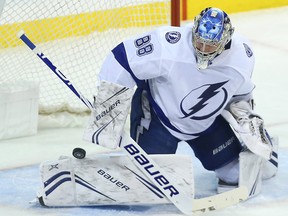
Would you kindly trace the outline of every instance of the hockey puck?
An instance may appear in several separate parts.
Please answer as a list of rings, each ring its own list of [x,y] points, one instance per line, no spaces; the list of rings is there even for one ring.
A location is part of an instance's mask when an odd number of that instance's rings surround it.
[[[86,151],[84,149],[80,148],[75,148],[72,153],[73,156],[78,159],[82,159],[85,158],[86,154]]]

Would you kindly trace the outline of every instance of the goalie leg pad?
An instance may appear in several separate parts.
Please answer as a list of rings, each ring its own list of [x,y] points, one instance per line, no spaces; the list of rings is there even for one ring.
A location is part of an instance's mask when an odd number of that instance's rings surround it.
[[[127,155],[119,154],[102,154],[92,155],[80,160],[70,157],[65,156],[56,161],[49,161],[43,162],[40,166],[42,188],[38,193],[38,198],[44,205],[52,207],[73,206],[119,205],[160,204],[170,203],[169,199],[156,187],[150,181],[131,161]],[[178,188],[182,188],[188,197],[193,197],[194,191],[194,186],[192,160],[190,156],[176,155],[151,155],[151,158],[174,180],[173,185]],[[169,184],[165,187],[166,181],[164,176],[157,175],[159,172],[151,167],[147,167],[150,173],[168,190],[170,190]]]
[[[129,111],[133,90],[122,86],[104,81],[102,81],[98,87],[98,91],[97,95],[94,99],[94,109],[91,114],[88,125],[84,132],[83,139],[86,141],[101,145],[101,146],[113,149],[117,148],[119,144],[122,132],[123,132],[127,116]]]
[[[240,164],[239,169],[240,167],[239,174],[240,172],[239,181],[239,186],[244,186],[248,189],[249,197],[252,197],[257,195],[261,192],[262,184],[263,165],[266,160],[264,158],[260,157],[257,155],[248,150],[247,150],[240,153],[239,158]]]
[[[278,168],[278,138],[276,137],[271,138],[271,142],[273,146],[272,158],[270,160],[266,160],[248,150],[240,153],[239,160],[237,159],[233,161],[225,166],[219,169],[215,170],[216,175],[219,179],[218,187],[217,189],[218,193],[222,193],[237,187],[238,187],[238,181],[240,185],[249,188],[249,196],[254,196],[258,194],[261,190],[262,181],[273,177],[277,174]]]
[[[263,172],[263,177],[261,177],[265,180],[271,178],[277,174],[278,168],[278,146],[279,144],[278,137],[272,137],[271,140],[272,146],[272,150],[273,148],[271,159],[267,161],[264,163]]]

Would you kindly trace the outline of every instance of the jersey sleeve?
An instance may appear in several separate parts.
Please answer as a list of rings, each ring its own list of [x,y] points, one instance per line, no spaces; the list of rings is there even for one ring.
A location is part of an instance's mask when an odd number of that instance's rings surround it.
[[[144,80],[153,78],[161,75],[161,69],[160,71],[161,63],[161,44],[159,41],[158,31],[155,30],[129,39],[121,43],[115,47],[107,57],[103,64],[99,74],[99,78],[107,81],[114,82],[118,84],[123,85],[127,87],[132,87],[137,84],[137,80]]]
[[[242,76],[243,80],[243,81],[237,90],[234,95],[234,97],[240,96],[251,95],[253,90],[255,87],[255,85],[252,80],[252,76],[254,68],[255,62],[255,57],[251,47],[251,45],[249,41],[245,39],[238,35],[233,46],[233,53],[231,53],[231,67],[232,67]]]
[[[110,52],[106,58],[103,64],[98,76],[99,80],[104,80],[109,82],[118,84],[129,88],[133,88],[135,85],[136,84],[135,81],[128,71],[116,60],[112,52]]]

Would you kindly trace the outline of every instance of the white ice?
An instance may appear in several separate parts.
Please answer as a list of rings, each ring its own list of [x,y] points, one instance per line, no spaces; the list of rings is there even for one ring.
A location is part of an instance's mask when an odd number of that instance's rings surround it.
[[[218,211],[209,213],[206,215],[219,216],[261,216],[286,216],[288,211],[288,117],[286,110],[288,103],[287,67],[286,63],[288,55],[288,7],[278,8],[230,15],[237,32],[246,36],[253,42],[256,59],[256,65],[253,77],[256,84],[255,94],[256,110],[264,118],[268,130],[272,135],[276,135],[280,138],[279,167],[279,174],[273,179],[263,182],[263,192],[258,196],[243,203]],[[52,128],[48,129],[39,129],[38,134],[34,136],[0,141],[1,154],[0,159],[0,216],[8,216],[19,215],[24,216],[45,215],[50,216],[99,215],[104,216],[117,215],[121,216],[132,215],[143,215],[151,216],[155,215],[174,216],[182,214],[172,205],[152,206],[123,206],[88,208],[44,208],[28,202],[35,198],[40,182],[38,167],[40,162],[47,160],[55,160],[61,155],[71,155],[72,149],[78,146],[86,149],[88,155],[105,149],[85,143],[81,140],[83,128]],[[211,193],[216,186],[214,173],[204,171],[195,160],[196,174],[196,194],[200,196]]]

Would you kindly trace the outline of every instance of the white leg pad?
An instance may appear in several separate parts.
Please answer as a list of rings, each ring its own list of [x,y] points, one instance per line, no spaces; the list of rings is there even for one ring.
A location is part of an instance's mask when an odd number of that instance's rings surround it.
[[[241,152],[239,156],[240,164],[239,169],[240,167],[239,186],[243,186],[247,187],[249,195],[249,197],[255,196],[261,192],[262,184],[262,179],[263,165],[265,161],[266,160],[262,158],[248,150]]]
[[[118,153],[116,154],[100,154],[88,156],[81,160],[66,156],[54,161],[48,161],[41,163],[40,168],[42,186],[38,193],[39,201],[44,205],[53,207],[60,206],[83,206],[106,205],[118,205],[161,204],[170,203],[169,199],[157,188],[151,182],[131,161],[126,155]],[[164,189],[172,193],[174,192],[172,186],[183,189],[186,193],[187,197],[193,197],[194,191],[194,186],[192,160],[190,156],[176,155],[151,155],[151,158],[173,179],[173,183],[167,184],[165,177],[160,175],[159,172],[151,167],[147,167],[147,169],[155,179],[163,184]]]
[[[261,177],[265,180],[271,178],[277,174],[278,168],[278,147],[279,143],[278,141],[278,137],[273,137],[271,138],[272,144],[272,150],[273,148],[271,159],[267,161],[265,161],[263,169],[263,177]]]

